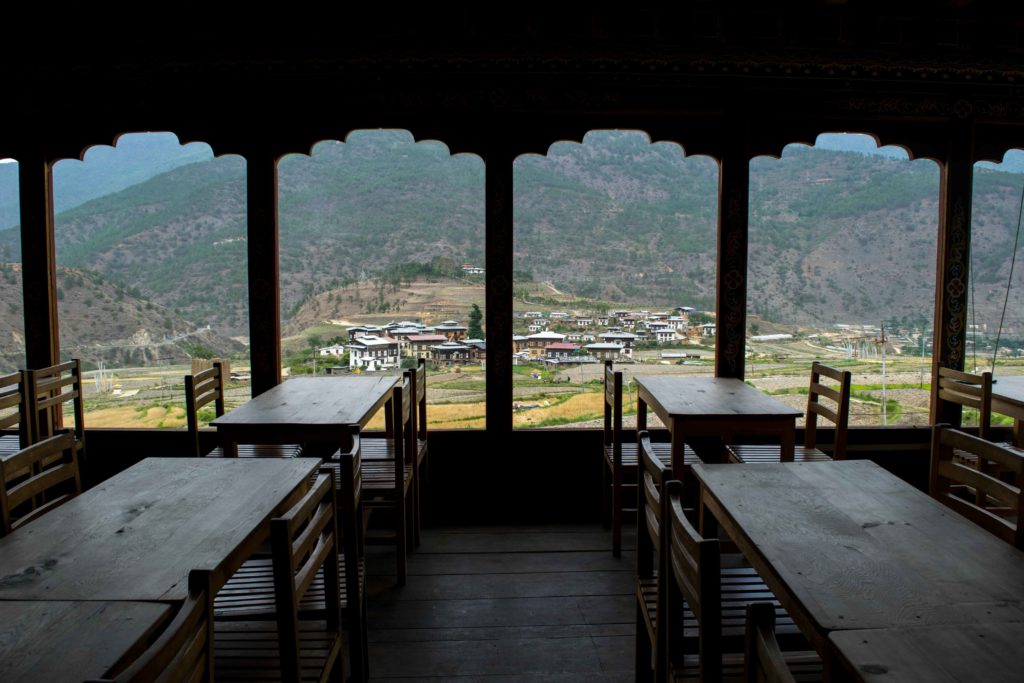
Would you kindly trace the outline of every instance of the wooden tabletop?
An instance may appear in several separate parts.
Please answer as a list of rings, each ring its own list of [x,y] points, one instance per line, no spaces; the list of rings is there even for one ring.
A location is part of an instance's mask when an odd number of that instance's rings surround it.
[[[730,378],[679,376],[634,376],[638,386],[649,398],[648,403],[660,416],[691,417],[703,419],[727,418],[734,419],[776,417],[794,419],[802,415],[802,411],[790,407],[738,379]]]
[[[14,601],[0,600],[0,681],[7,683],[25,683],[79,681],[100,678],[126,654],[143,647],[149,636],[169,618],[172,611],[171,605],[151,602],[117,601]]]
[[[320,464],[318,459],[148,458],[0,540],[0,600],[184,600],[187,595],[187,575],[193,568],[233,570],[267,534],[270,517],[283,512],[291,496],[305,490],[307,480]]]
[[[820,650],[830,631],[1014,621],[1024,621],[1024,554],[869,461],[734,465],[695,465],[692,470],[702,483],[702,502],[730,535]]]
[[[356,375],[336,377],[306,377],[287,380],[210,423],[233,438],[247,433],[261,443],[288,442],[303,437],[313,440],[334,438],[339,426],[364,426],[391,397],[391,390],[400,380],[400,376],[380,375]]]
[[[1024,653],[1024,623],[1001,623],[997,624],[974,624],[918,628],[839,631],[830,634],[830,639],[848,673],[855,680],[867,683],[972,683],[978,681],[989,683],[1018,683],[1022,680],[1021,658]]]

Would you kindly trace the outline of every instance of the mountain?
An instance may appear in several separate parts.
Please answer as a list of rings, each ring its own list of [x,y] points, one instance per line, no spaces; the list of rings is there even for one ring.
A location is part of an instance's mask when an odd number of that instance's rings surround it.
[[[63,159],[54,165],[53,173],[55,209],[57,213],[76,207],[88,201],[135,185],[180,166],[210,160],[213,155],[209,146],[204,143],[179,144],[178,138],[171,133],[122,134],[115,146],[97,145],[86,150],[84,162],[77,159]],[[18,205],[18,168],[16,163],[1,163],[0,168],[0,229],[19,224]]]
[[[60,314],[61,349],[65,357],[81,357],[88,367],[102,361],[112,365],[146,365],[159,361],[184,362],[194,355],[230,355],[244,349],[243,345],[210,329],[201,328],[160,306],[141,298],[94,273],[61,267],[58,271],[58,307]],[[12,369],[25,366],[20,352],[24,347],[24,331],[22,326],[21,265],[0,264],[0,299],[6,311],[0,319],[0,368]]]
[[[515,267],[517,288],[529,279],[569,294],[615,303],[667,307],[682,304],[710,310],[714,305],[718,167],[711,158],[686,156],[681,147],[626,130],[590,132],[581,143],[558,142],[544,156],[526,155],[516,160],[514,172]],[[786,324],[897,321],[920,324],[932,317],[939,174],[936,163],[793,145],[779,159],[759,158],[751,162],[750,206],[749,305],[753,315]],[[282,314],[286,321],[306,304],[315,302],[323,318],[339,317],[329,306],[359,281],[378,293],[372,307],[401,305],[398,283],[421,277],[460,276],[462,263],[484,265],[484,162],[474,155],[451,155],[443,143],[416,140],[406,131],[358,131],[344,142],[322,141],[310,155],[288,155],[279,163]],[[203,329],[207,325],[223,336],[247,335],[245,165],[239,157],[223,157],[182,166],[61,213],[57,218],[57,255],[61,266],[93,272]],[[979,322],[995,327],[1008,281],[1022,181],[1020,175],[980,168],[976,173],[974,208],[974,294]],[[18,231],[0,231],[0,261],[17,261]],[[1019,305],[1012,307],[1009,324],[1024,331]],[[1021,275],[1018,268],[1012,281],[1017,292]]]

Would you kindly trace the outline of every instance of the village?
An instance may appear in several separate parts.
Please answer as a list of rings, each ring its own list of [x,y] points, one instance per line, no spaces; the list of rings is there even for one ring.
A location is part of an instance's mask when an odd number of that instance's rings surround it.
[[[677,346],[711,344],[715,333],[715,324],[711,322],[690,322],[695,309],[681,306],[667,312],[623,309],[601,314],[530,311],[516,313],[513,328],[529,334],[513,334],[513,362],[517,364],[531,362],[554,365],[598,363],[604,361],[633,362],[635,349],[640,345]],[[380,326],[359,325],[348,328],[348,344],[337,343],[317,349],[319,359],[337,359],[339,371],[347,367],[342,362],[347,353],[349,370],[372,371],[400,368],[404,359],[424,359],[431,367],[442,368],[486,362],[486,339],[468,337],[469,327],[455,320],[447,320],[432,326],[412,321],[391,322]],[[684,358],[686,353],[669,353],[667,357]],[[702,313],[701,320],[710,316]]]

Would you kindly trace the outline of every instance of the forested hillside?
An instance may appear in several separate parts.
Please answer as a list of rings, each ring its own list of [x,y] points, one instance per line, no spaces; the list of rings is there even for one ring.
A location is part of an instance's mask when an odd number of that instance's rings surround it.
[[[514,172],[515,266],[517,281],[544,281],[562,291],[615,304],[714,307],[718,170],[711,158],[686,156],[678,144],[650,142],[642,133],[606,131],[589,134],[583,142],[556,142],[545,155],[518,158]],[[875,322],[883,318],[921,321],[931,319],[939,174],[935,163],[791,146],[780,159],[757,158],[751,162],[749,299],[751,312],[778,323]],[[462,263],[484,266],[484,162],[476,156],[451,154],[441,142],[416,142],[404,131],[361,131],[342,142],[321,142],[310,155],[287,156],[279,163],[282,311],[285,318],[315,296],[352,282],[427,272],[458,275]],[[186,164],[63,212],[57,216],[57,253],[60,266],[97,274],[145,304],[149,302],[197,328],[209,325],[222,336],[247,335],[245,164],[241,158],[227,157]],[[974,290],[980,317],[995,321],[1005,292],[1023,176],[979,169],[974,198]],[[0,231],[0,261],[18,261],[18,231]],[[0,172],[0,198],[12,196],[7,176]],[[19,301],[0,302],[12,312]]]

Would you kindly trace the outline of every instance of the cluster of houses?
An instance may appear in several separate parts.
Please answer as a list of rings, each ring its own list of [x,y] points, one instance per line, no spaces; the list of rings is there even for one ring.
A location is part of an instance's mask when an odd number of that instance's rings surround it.
[[[601,362],[606,360],[632,361],[636,344],[652,341],[663,343],[700,341],[700,337],[712,337],[715,333],[715,323],[690,325],[690,314],[694,309],[679,307],[669,313],[624,310],[592,316],[555,312],[527,312],[521,316],[529,320],[529,334],[512,336],[514,362],[573,363]],[[395,322],[382,326],[357,326],[348,329],[348,344],[337,344],[319,349],[318,356],[339,358],[349,353],[349,368],[372,371],[399,367],[403,359],[424,359],[436,368],[471,363],[483,363],[486,359],[486,340],[467,338],[467,327],[454,320],[448,320],[438,325],[429,326],[409,321]]]
[[[357,326],[348,329],[349,343],[337,344],[319,349],[318,356],[340,358],[347,352],[349,356],[349,368],[372,371],[399,367],[404,358],[425,359],[434,366],[448,366],[473,362],[483,362],[486,358],[486,342],[481,339],[467,339],[467,327],[453,320],[447,320],[438,325],[427,326],[417,322],[406,321],[390,323],[383,326]]]

